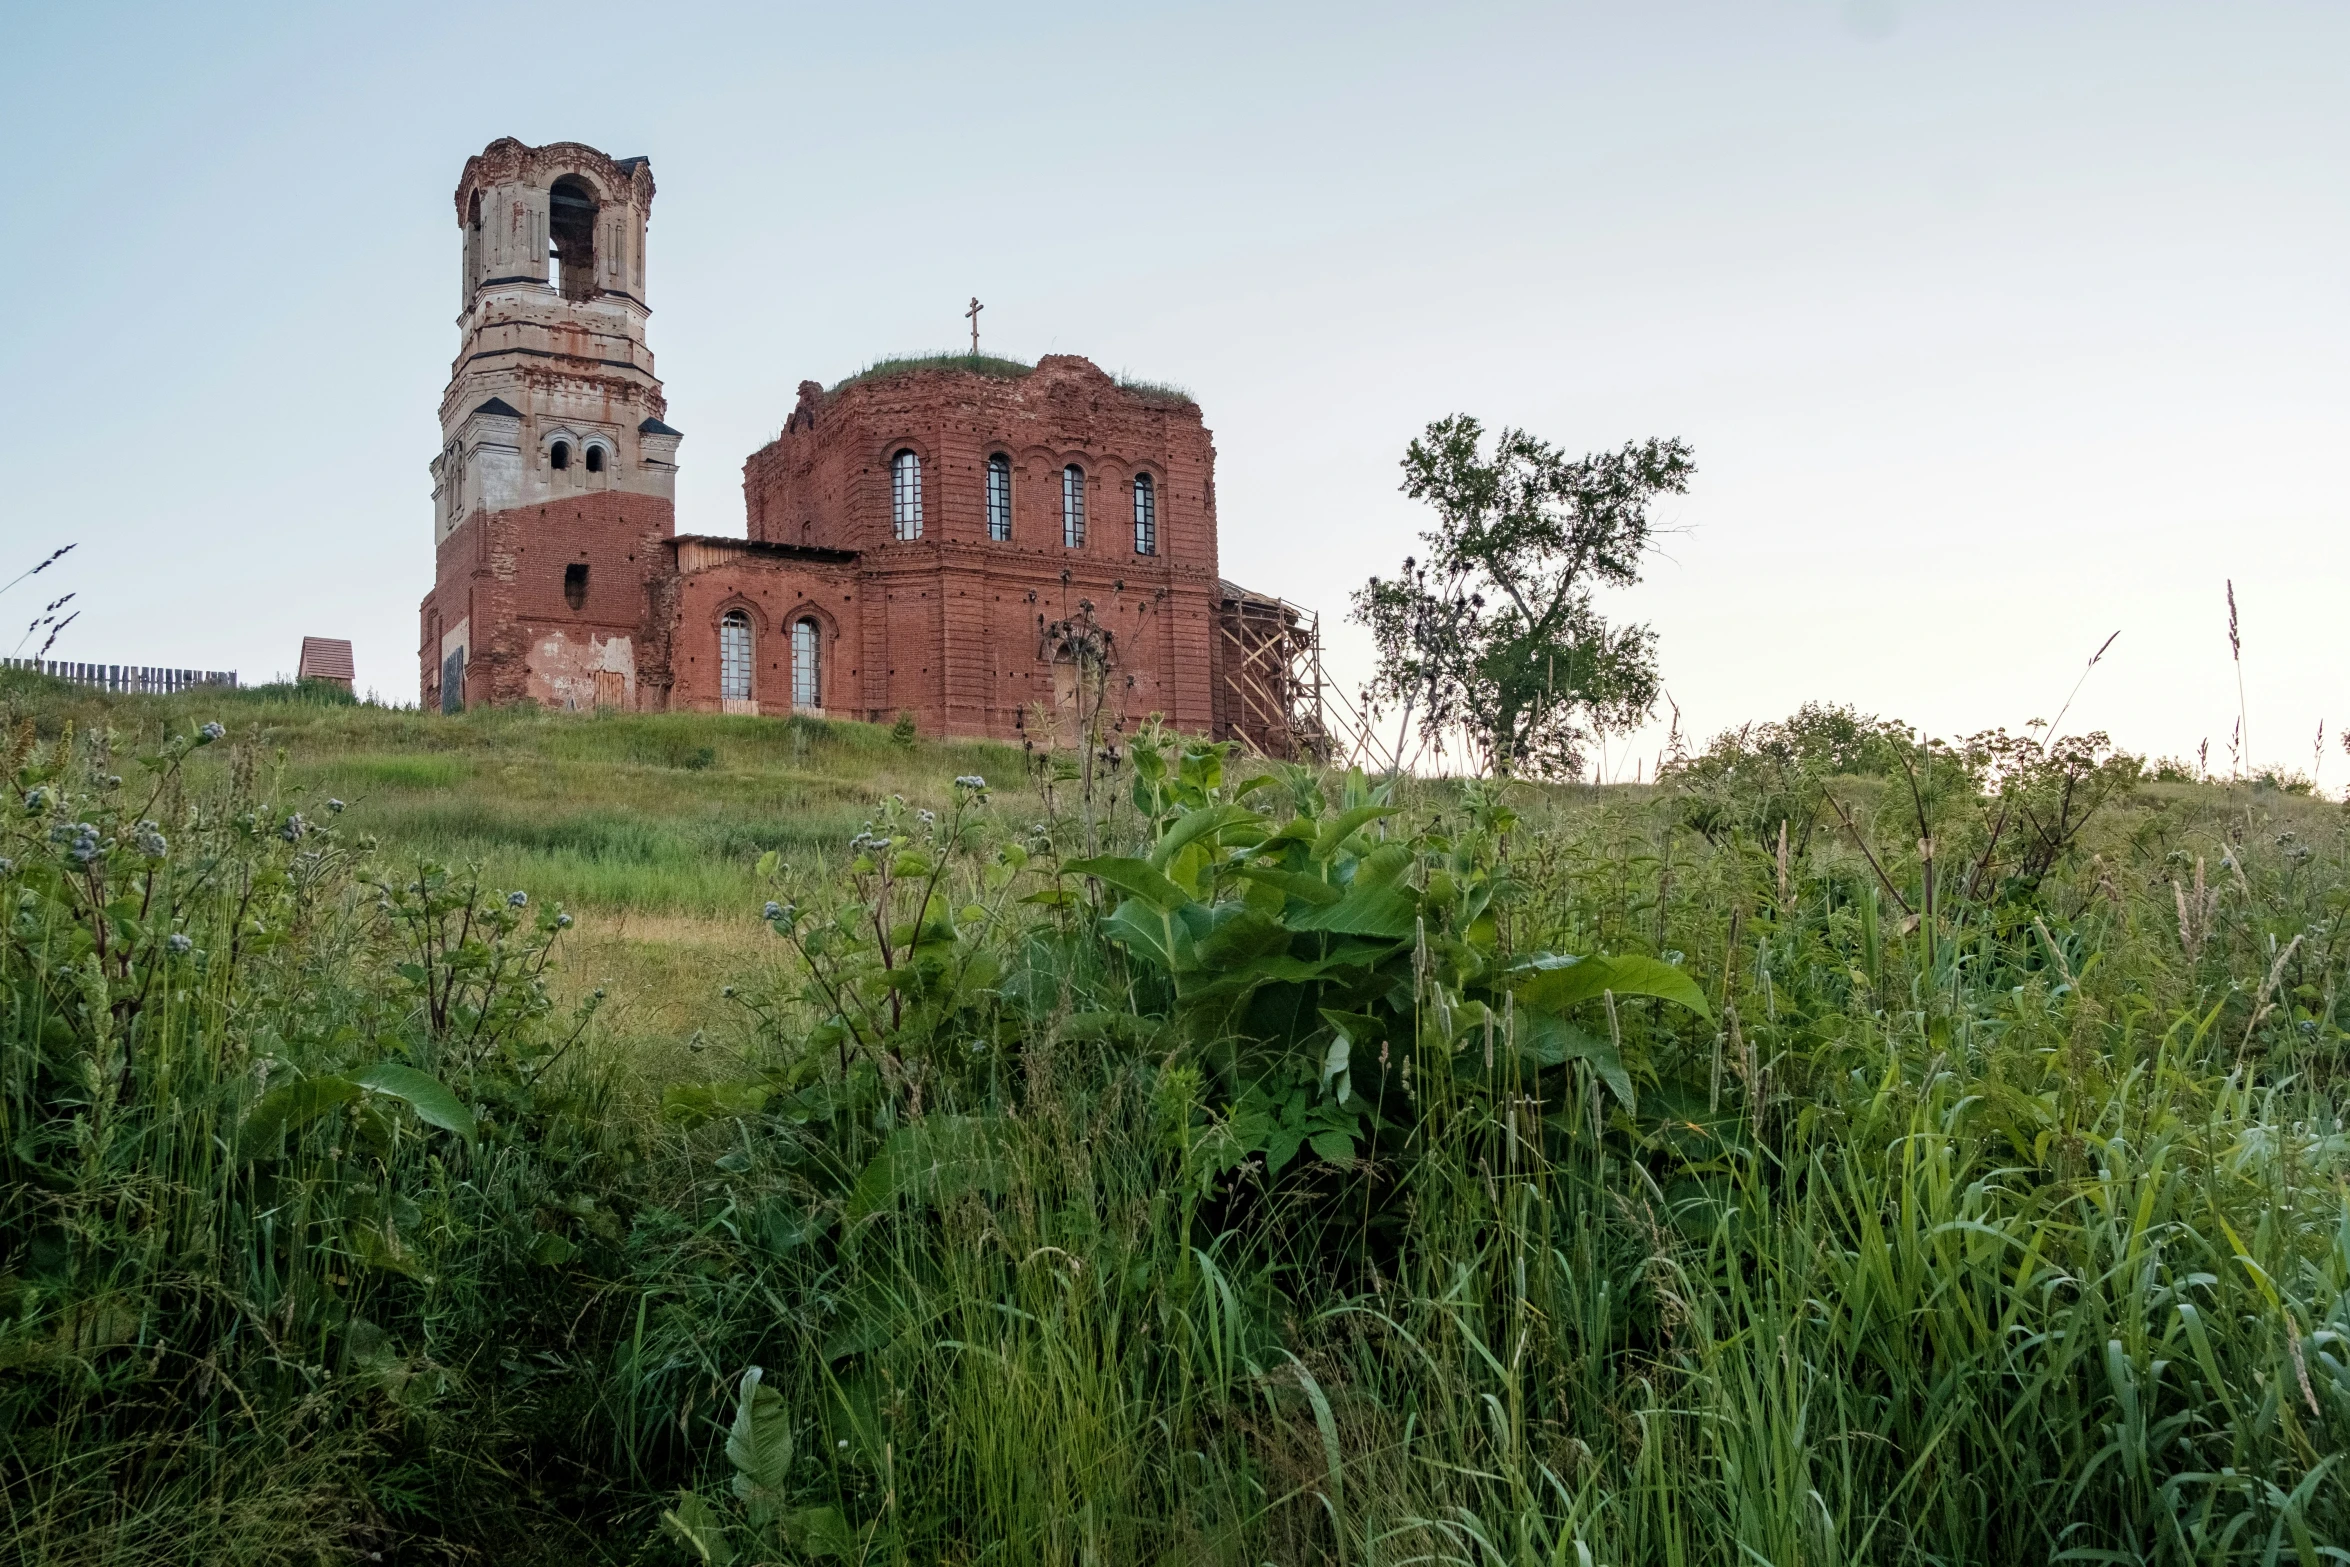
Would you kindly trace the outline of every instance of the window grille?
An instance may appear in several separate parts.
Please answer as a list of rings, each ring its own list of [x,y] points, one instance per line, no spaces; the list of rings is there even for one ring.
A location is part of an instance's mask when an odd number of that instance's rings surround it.
[[[753,635],[749,616],[743,610],[732,610],[723,615],[720,625],[720,678],[722,699],[730,701],[749,700],[752,696],[752,669]]]
[[[894,535],[897,540],[906,541],[919,539],[923,532],[920,458],[913,450],[903,449],[895,454],[891,462]]]
[[[1007,456],[997,454],[990,457],[987,464],[986,499],[988,537],[993,541],[1008,542],[1012,537],[1011,501],[1012,464]]]
[[[1154,481],[1148,473],[1136,474],[1133,486],[1135,553],[1144,556],[1156,555],[1157,538]]]
[[[792,630],[792,698],[795,709],[812,711],[821,709],[820,646],[820,627],[814,619],[802,619],[794,623]]]
[[[1063,478],[1064,544],[1067,548],[1082,548],[1085,541],[1085,473],[1079,465],[1072,464],[1065,467]]]

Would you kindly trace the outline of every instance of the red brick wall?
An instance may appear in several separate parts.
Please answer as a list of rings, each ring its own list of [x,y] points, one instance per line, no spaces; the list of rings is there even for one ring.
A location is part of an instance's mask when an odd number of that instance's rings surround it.
[[[1019,380],[932,369],[856,383],[829,397],[810,385],[782,435],[744,465],[750,538],[761,543],[855,552],[855,559],[675,542],[669,501],[611,491],[467,518],[440,547],[436,586],[420,610],[420,677],[426,706],[438,705],[440,633],[471,619],[466,702],[606,700],[618,676],[584,670],[626,637],[634,667],[629,706],[719,709],[718,623],[731,607],[753,617],[755,702],[762,715],[791,711],[790,623],[812,613],[825,628],[822,705],[830,715],[888,721],[909,710],[926,733],[1018,736],[1032,706],[1055,698],[1045,625],[1077,616],[1083,600],[1115,640],[1118,676],[1110,707],[1133,722],[1155,712],[1195,732],[1215,727],[1217,571],[1213,444],[1196,405],[1139,397],[1076,356],[1051,356]],[[923,457],[923,537],[895,540],[888,459],[904,447]],[[985,463],[997,451],[1013,460],[1013,538],[986,537]],[[1063,547],[1061,470],[1072,461],[1087,472],[1087,539],[1080,549]],[[1146,471],[1156,483],[1158,553],[1135,554],[1130,481]],[[564,599],[564,566],[589,566],[588,596],[576,611]]]
[[[1209,728],[1217,572],[1212,441],[1195,404],[1173,405],[1125,391],[1087,360],[1050,355],[1026,378],[1000,379],[952,369],[916,371],[853,384],[828,397],[809,386],[784,432],[745,463],[746,506],[753,539],[860,551],[865,594],[855,690],[841,699],[852,715],[884,720],[910,710],[926,732],[1012,736],[1028,703],[1052,698],[1052,674],[1041,640],[1042,622],[1067,619],[1084,599],[1114,635],[1129,717],[1160,711],[1184,728]],[[889,458],[908,447],[923,458],[923,538],[908,543],[894,538]],[[1013,460],[1013,538],[1002,543],[986,537],[986,459],[999,451]],[[1087,473],[1087,536],[1082,548],[1063,547],[1062,468],[1074,461]],[[1157,554],[1135,554],[1130,483],[1136,472],[1149,472],[1157,489]]]
[[[439,706],[441,633],[470,620],[470,643],[464,698],[468,705],[556,699],[547,686],[548,666],[533,680],[534,652],[556,635],[578,646],[613,637],[630,638],[638,674],[630,706],[656,706],[645,694],[649,650],[644,634],[651,610],[651,584],[668,570],[665,541],[673,531],[673,505],[668,499],[616,491],[602,491],[499,512],[475,512],[438,545],[435,586],[420,608],[420,687],[427,708]],[[575,562],[589,567],[585,597],[576,611],[565,597],[565,568]]]
[[[750,616],[753,632],[753,699],[761,716],[787,716],[793,711],[791,624],[813,617],[823,630],[819,664],[820,706],[830,716],[863,716],[856,695],[861,674],[861,627],[863,588],[854,564],[802,563],[753,557],[679,574],[663,585],[661,617],[669,677],[667,706],[677,709],[720,711],[719,624],[725,613],[739,608]]]

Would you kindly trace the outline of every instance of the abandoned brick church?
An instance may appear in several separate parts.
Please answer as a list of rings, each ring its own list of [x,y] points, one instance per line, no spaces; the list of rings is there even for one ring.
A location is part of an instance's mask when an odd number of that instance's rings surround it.
[[[747,537],[677,535],[672,511],[680,445],[647,344],[647,224],[655,187],[649,164],[566,143],[530,148],[508,137],[468,160],[454,196],[464,253],[460,347],[441,406],[442,450],[433,462],[437,575],[421,606],[421,695],[428,710],[525,701],[561,708],[824,714],[888,722],[908,712],[925,734],[1016,738],[1071,706],[1079,667],[1108,667],[1104,707],[1129,722],[1156,712],[1181,729],[1240,737],[1279,755],[1311,742],[1296,679],[1309,631],[1297,610],[1219,579],[1213,439],[1189,398],[1122,384],[1077,355],[1049,355],[1031,369],[1003,360],[889,363],[829,389],[806,381],[778,436],[744,463]]]

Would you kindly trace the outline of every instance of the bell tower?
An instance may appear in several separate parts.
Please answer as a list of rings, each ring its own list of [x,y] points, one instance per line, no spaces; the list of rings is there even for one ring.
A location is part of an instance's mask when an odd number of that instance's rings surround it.
[[[462,256],[458,351],[440,407],[441,449],[432,462],[436,582],[420,608],[420,693],[427,710],[455,711],[469,703],[533,700],[554,707],[640,706],[636,664],[662,541],[672,536],[678,432],[663,421],[666,403],[646,339],[646,235],[655,186],[647,158],[615,159],[576,142],[533,147],[502,137],[468,160],[454,193]]]

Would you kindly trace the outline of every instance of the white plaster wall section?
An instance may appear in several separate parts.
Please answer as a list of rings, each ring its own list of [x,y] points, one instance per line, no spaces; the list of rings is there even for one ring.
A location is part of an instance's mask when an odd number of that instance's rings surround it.
[[[482,411],[478,408],[461,423],[458,438],[464,452],[463,495],[451,526],[477,507],[493,511],[520,505],[523,499],[522,454],[520,448],[521,418]]]
[[[677,434],[662,434],[641,431],[637,436],[641,457],[640,480],[627,486],[666,499],[674,500],[678,448],[682,437]]]
[[[591,632],[578,639],[560,629],[546,632],[533,646],[529,671],[532,695],[542,702],[570,711],[584,711],[602,707],[634,708],[636,672],[632,639],[626,635],[603,637]]]

